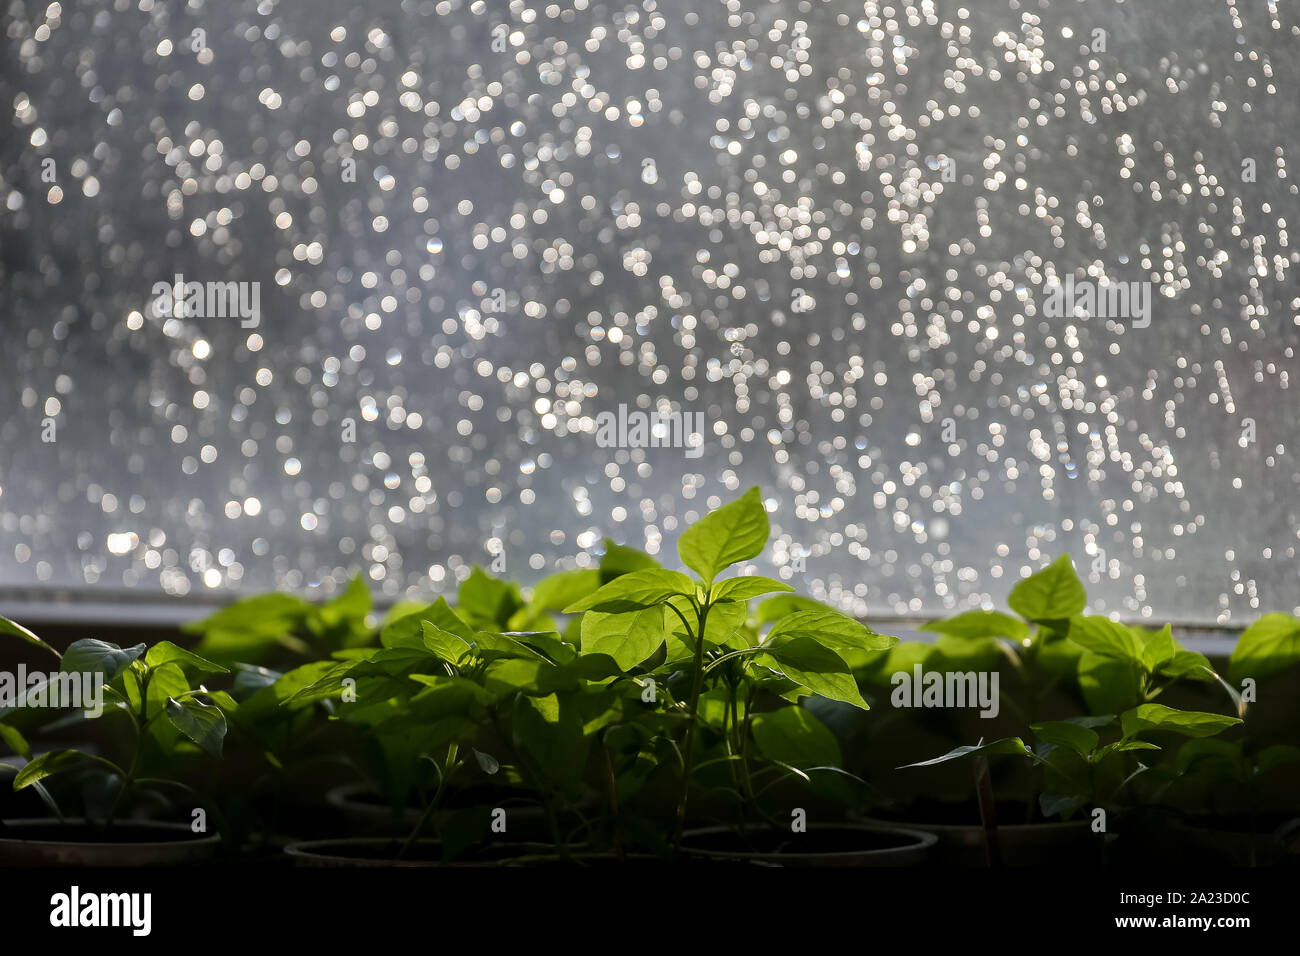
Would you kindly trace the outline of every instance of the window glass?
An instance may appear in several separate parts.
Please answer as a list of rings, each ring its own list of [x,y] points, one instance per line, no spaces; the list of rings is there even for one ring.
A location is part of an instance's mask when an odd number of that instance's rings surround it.
[[[775,541],[760,565],[855,613],[917,617],[1003,599],[1015,579],[1064,551],[1074,555],[1097,611],[1231,625],[1297,606],[1298,289],[1295,88],[1296,19],[1281,5],[1063,3],[461,3],[12,4],[0,64],[0,100],[11,112],[0,147],[0,588],[193,596],[276,588],[333,593],[357,570],[387,599],[444,591],[476,562],[525,581],[597,560],[604,535],[670,556],[681,524],[755,483],[768,495]]]

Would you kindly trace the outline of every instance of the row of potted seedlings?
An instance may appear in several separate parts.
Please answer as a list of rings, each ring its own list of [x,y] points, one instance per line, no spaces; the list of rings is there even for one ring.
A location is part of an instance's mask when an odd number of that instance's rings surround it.
[[[1087,596],[1066,556],[1014,587],[1008,613],[975,609],[929,625],[935,641],[898,641],[766,577],[735,574],[768,545],[768,515],[757,487],[695,523],[679,537],[680,570],[608,541],[599,567],[559,572],[528,591],[476,569],[460,584],[454,602],[394,606],[377,625],[361,578],[324,606],[273,593],[234,603],[192,627],[199,641],[192,652],[169,641],[125,647],[85,638],[60,653],[21,624],[0,619],[0,630],[52,656],[60,673],[102,676],[105,720],[72,709],[52,719],[36,685],[0,714],[0,739],[14,754],[0,762],[14,791],[0,805],[0,863],[176,864],[228,857],[319,865],[607,865],[684,861],[878,865],[1124,861],[1195,844],[1231,863],[1285,861],[1296,839],[1294,715],[1264,703],[1286,700],[1300,660],[1300,621],[1286,614],[1267,614],[1242,634],[1224,674],[1164,629],[1133,627],[1084,613]],[[1000,677],[995,720],[942,696],[992,673]],[[899,675],[938,676],[913,689]],[[1227,819],[1240,829],[1197,826]]]

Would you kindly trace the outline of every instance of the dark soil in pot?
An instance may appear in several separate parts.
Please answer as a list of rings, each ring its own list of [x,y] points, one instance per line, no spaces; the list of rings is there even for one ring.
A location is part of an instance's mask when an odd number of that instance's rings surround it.
[[[112,867],[184,866],[215,862],[220,849],[220,837],[215,834],[194,834],[188,824],[145,821],[121,821],[108,828],[77,818],[67,818],[63,823],[53,818],[5,820],[0,830],[0,867],[43,866]]]
[[[1261,816],[1192,817],[1169,825],[1166,838],[1177,846],[1177,854],[1203,864],[1214,866],[1300,866],[1300,820],[1282,815],[1270,814]]]
[[[298,842],[285,847],[285,852],[297,866],[310,867],[480,867],[505,865],[527,853],[546,853],[549,848],[512,846],[486,847],[461,854],[451,861],[445,861],[442,841],[432,839],[419,839],[403,854],[404,840],[386,837],[364,837]]]
[[[1001,865],[1012,867],[1043,866],[1100,866],[1103,862],[1105,834],[1093,833],[1089,819],[1023,822],[1027,813],[1023,804],[999,803],[997,807],[998,835]],[[865,820],[909,827],[934,835],[938,841],[929,859],[941,866],[989,866],[986,837],[976,804],[944,803],[916,804],[906,812],[877,811]]]
[[[416,807],[408,807],[396,812],[386,800],[365,784],[346,784],[332,789],[326,795],[326,802],[340,815],[342,827],[349,835],[407,837],[421,819],[423,811]],[[535,804],[521,803],[517,793],[478,792],[473,794],[473,803],[453,802],[434,814],[434,822],[444,821],[466,806],[501,807],[506,811],[507,833],[511,840],[553,842],[553,836],[545,811]],[[572,821],[562,814],[562,826],[572,826]]]
[[[711,827],[687,831],[683,836],[681,850],[684,859],[704,862],[781,866],[814,867],[830,866],[869,867],[913,866],[921,864],[937,839],[931,834],[885,824],[812,824],[802,833],[763,827],[742,831],[729,827]]]
[[[553,866],[583,868],[616,869],[622,867],[662,866],[671,865],[671,861],[659,856],[645,853],[628,853],[621,855],[611,852],[599,853],[576,853],[563,857],[553,853],[524,856],[511,861],[508,865],[530,867],[549,867]]]
[[[344,824],[349,832],[371,834],[408,832],[421,820],[421,809],[412,806],[397,811],[384,799],[364,784],[347,784],[330,789],[326,795],[327,804],[342,816]]]

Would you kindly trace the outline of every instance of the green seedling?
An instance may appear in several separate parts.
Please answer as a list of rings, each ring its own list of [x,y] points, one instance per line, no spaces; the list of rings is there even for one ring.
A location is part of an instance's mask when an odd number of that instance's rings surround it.
[[[295,596],[278,592],[257,595],[231,603],[204,619],[185,625],[184,631],[199,638],[196,652],[223,664],[239,662],[262,663],[278,654],[293,659],[320,659],[335,651],[372,644],[376,636],[375,628],[369,624],[372,607],[371,597],[364,578],[357,574],[339,596],[318,606]]]
[[[87,776],[86,806],[106,803],[105,820],[109,824],[140,790],[177,789],[194,792],[172,772],[183,759],[198,752],[220,759],[227,730],[226,711],[235,709],[235,702],[224,691],[211,691],[196,680],[205,676],[229,673],[225,667],[163,640],[151,647],[141,644],[126,648],[93,639],[76,640],[62,655],[20,626],[0,618],[0,632],[14,634],[50,653],[59,663],[59,675],[79,675],[84,687],[102,683],[104,714],[120,714],[132,727],[131,743],[117,760],[68,748],[36,754],[18,729],[0,723],[0,735],[27,763],[14,773],[13,790],[34,788],[57,815],[63,816],[42,782],[55,775],[73,771],[98,771]],[[45,691],[44,686],[31,689],[29,696]]]
[[[1119,715],[1094,716],[1036,723],[1031,728],[1036,739],[1032,747],[1017,736],[958,748],[938,757],[905,766],[925,767],[965,758],[1012,756],[1024,758],[1041,775],[1038,802],[1042,816],[1068,818],[1085,807],[1114,803],[1126,785],[1149,768],[1139,761],[1135,764],[1125,756],[1139,751],[1160,751],[1161,747],[1145,737],[1160,732],[1173,733],[1197,739],[1211,737],[1242,722],[1239,718],[1209,713],[1179,710],[1154,703],[1143,703]],[[1115,739],[1102,743],[1102,731]]]
[[[620,694],[635,695],[635,685],[607,686],[620,672],[607,655],[582,656],[556,632],[508,632],[478,629],[441,598],[433,604],[392,621],[380,631],[380,648],[354,650],[329,665],[313,664],[306,680],[301,670],[284,676],[303,684],[280,705],[290,710],[328,701],[334,716],[358,729],[374,759],[372,765],[379,786],[395,807],[405,807],[413,790],[419,793],[424,812],[407,845],[424,831],[451,792],[488,781],[532,795],[548,814],[555,842],[563,849],[568,840],[559,827],[557,807],[578,802],[586,790],[583,778],[591,738],[603,725],[603,713],[616,705]],[[472,819],[453,819],[440,835],[449,853],[483,837],[484,815]],[[477,621],[499,623],[520,609],[497,604],[496,617],[482,617],[486,605],[466,602],[462,594],[459,604],[479,607]]]
[[[771,528],[758,487],[707,515],[682,532],[678,545],[679,559],[696,576],[656,566],[629,571],[564,610],[581,614],[582,652],[608,654],[624,672],[641,671],[636,680],[667,704],[669,713],[685,724],[681,746],[672,743],[681,765],[681,784],[675,812],[674,845],[680,845],[694,774],[704,766],[699,762],[701,731],[717,733],[724,751],[719,759],[733,770],[736,791],[744,805],[753,808],[759,795],[750,766],[756,750],[787,772],[808,778],[807,758],[832,753],[833,738],[809,712],[793,709],[799,697],[815,695],[867,709],[844,655],[888,649],[895,641],[826,606],[788,602],[764,634],[748,618],[748,601],[763,595],[794,590],[782,582],[758,576],[719,577],[724,571],[757,557],[766,546]],[[760,694],[792,708],[789,713],[759,714],[754,708]],[[839,767],[816,767],[843,774]]]

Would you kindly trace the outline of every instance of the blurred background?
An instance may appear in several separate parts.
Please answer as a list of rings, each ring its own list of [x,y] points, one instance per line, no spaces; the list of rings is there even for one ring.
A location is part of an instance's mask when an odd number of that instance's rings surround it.
[[[682,526],[755,483],[764,488],[775,536],[759,567],[859,616],[909,621],[1002,600],[1016,579],[1065,551],[1074,556],[1096,613],[1234,629],[1270,610],[1300,613],[1296,347],[1300,343],[1296,106],[1300,19],[1286,3],[1211,0],[869,3],[741,0],[664,3],[272,0],[13,2],[0,15],[0,608],[12,616],[166,622],[260,589],[334,595],[359,571],[382,602],[448,592],[477,563],[523,581],[597,562],[604,535],[670,558]],[[619,409],[702,415],[701,448],[602,447],[596,417]],[[1067,276],[1095,283],[1150,282],[1150,322],[1044,308],[1053,283]],[[155,287],[176,278],[257,289],[257,323],[155,303]]]

